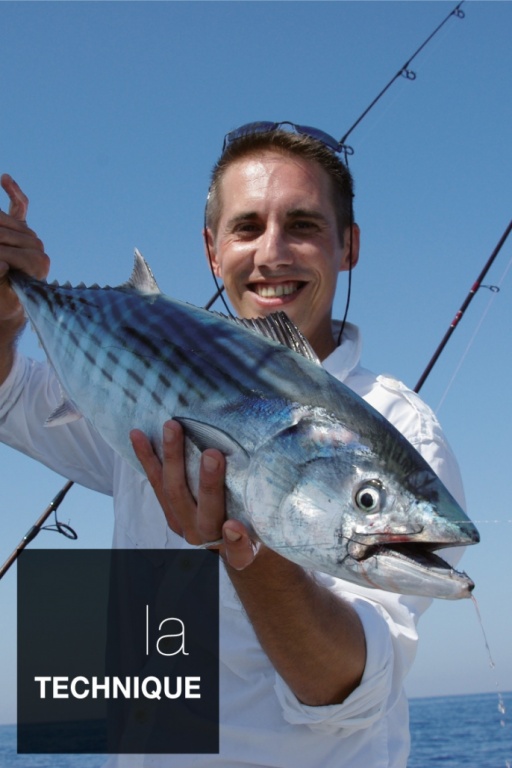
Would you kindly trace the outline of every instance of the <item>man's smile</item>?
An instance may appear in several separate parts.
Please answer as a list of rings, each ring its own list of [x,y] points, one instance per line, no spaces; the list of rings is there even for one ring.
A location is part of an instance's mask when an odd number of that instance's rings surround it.
[[[260,297],[266,299],[280,298],[286,296],[290,296],[298,292],[298,291],[307,284],[302,281],[285,281],[287,282],[275,283],[264,283],[262,282],[249,284],[249,289]]]

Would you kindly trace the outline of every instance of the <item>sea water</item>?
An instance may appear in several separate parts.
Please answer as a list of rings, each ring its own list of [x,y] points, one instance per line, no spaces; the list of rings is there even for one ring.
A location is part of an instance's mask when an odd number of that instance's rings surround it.
[[[412,745],[408,768],[512,768],[512,691],[498,695],[494,693],[471,695],[410,699],[411,740]],[[16,755],[16,726],[0,726],[0,768],[101,768],[105,758],[99,755]],[[333,768],[349,768],[341,761]],[[311,768],[331,768],[330,766],[311,766]],[[293,755],[289,767],[293,768]]]
[[[427,768],[438,766],[445,768],[512,768],[512,692],[499,694],[495,693],[414,699],[410,700],[411,754],[407,768]]]

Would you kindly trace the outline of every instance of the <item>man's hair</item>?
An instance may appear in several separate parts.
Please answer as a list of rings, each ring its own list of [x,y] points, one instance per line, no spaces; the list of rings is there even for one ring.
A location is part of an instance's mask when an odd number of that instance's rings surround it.
[[[221,192],[221,181],[228,167],[233,163],[247,156],[260,154],[266,151],[273,151],[317,162],[327,173],[331,181],[332,201],[337,219],[340,243],[343,244],[344,230],[353,223],[353,180],[350,171],[334,152],[321,142],[305,134],[299,134],[277,129],[271,131],[249,134],[236,139],[226,148],[212,170],[211,183],[206,206],[206,225],[216,237],[222,207]]]

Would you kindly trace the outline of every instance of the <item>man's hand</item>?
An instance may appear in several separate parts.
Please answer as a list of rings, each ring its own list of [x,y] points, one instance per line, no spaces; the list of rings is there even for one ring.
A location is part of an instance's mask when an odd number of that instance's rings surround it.
[[[239,521],[226,519],[224,486],[226,465],[224,456],[218,450],[209,449],[202,454],[197,502],[187,486],[184,458],[184,437],[181,425],[175,421],[167,421],[163,428],[163,464],[159,459],[147,437],[140,430],[133,430],[130,435],[134,450],[163,509],[169,526],[177,534],[185,538],[188,543],[196,545],[205,545],[222,539],[222,543],[215,546],[233,569],[242,570],[254,561],[255,550],[245,527]]]
[[[311,705],[335,704],[344,700],[359,683],[365,667],[366,647],[364,633],[359,618],[351,606],[333,595],[300,567],[262,545],[256,554],[246,528],[236,520],[226,520],[224,487],[225,473],[225,459],[219,451],[210,449],[202,454],[197,504],[187,485],[184,462],[183,430],[178,422],[170,421],[163,426],[163,463],[159,460],[146,436],[140,430],[133,430],[130,435],[135,452],[150,481],[172,530],[192,544],[200,545],[223,538],[218,548],[222,557],[227,561],[227,572],[261,643],[271,662],[301,701]]]
[[[48,274],[50,262],[48,257],[44,252],[44,245],[34,232],[27,226],[26,221],[29,201],[17,183],[7,174],[3,174],[0,179],[1,185],[9,197],[10,202],[8,214],[0,210],[0,320],[6,318],[7,309],[6,300],[9,305],[9,309],[16,311],[14,303],[19,304],[13,293],[8,287],[6,277],[9,268],[13,267],[40,279],[44,279]]]
[[[0,383],[4,381],[11,368],[13,357],[14,342],[24,324],[24,313],[19,300],[10,286],[7,275],[10,268],[16,268],[42,280],[49,272],[49,257],[45,254],[43,244],[36,234],[25,224],[28,207],[28,199],[17,184],[7,173],[0,177],[0,184],[10,198],[9,213],[0,211]]]

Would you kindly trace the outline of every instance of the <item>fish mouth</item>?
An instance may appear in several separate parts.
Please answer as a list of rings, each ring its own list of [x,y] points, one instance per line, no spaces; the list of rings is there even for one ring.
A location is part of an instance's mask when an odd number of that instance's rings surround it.
[[[359,562],[363,563],[373,558],[382,560],[392,558],[399,567],[401,563],[408,568],[418,569],[426,574],[434,574],[464,580],[469,592],[473,590],[475,585],[465,572],[458,571],[445,560],[437,554],[437,550],[446,547],[452,547],[453,543],[439,544],[398,543],[389,545],[372,545],[365,548],[364,554],[360,553],[355,559]],[[352,558],[356,553],[350,552]]]

